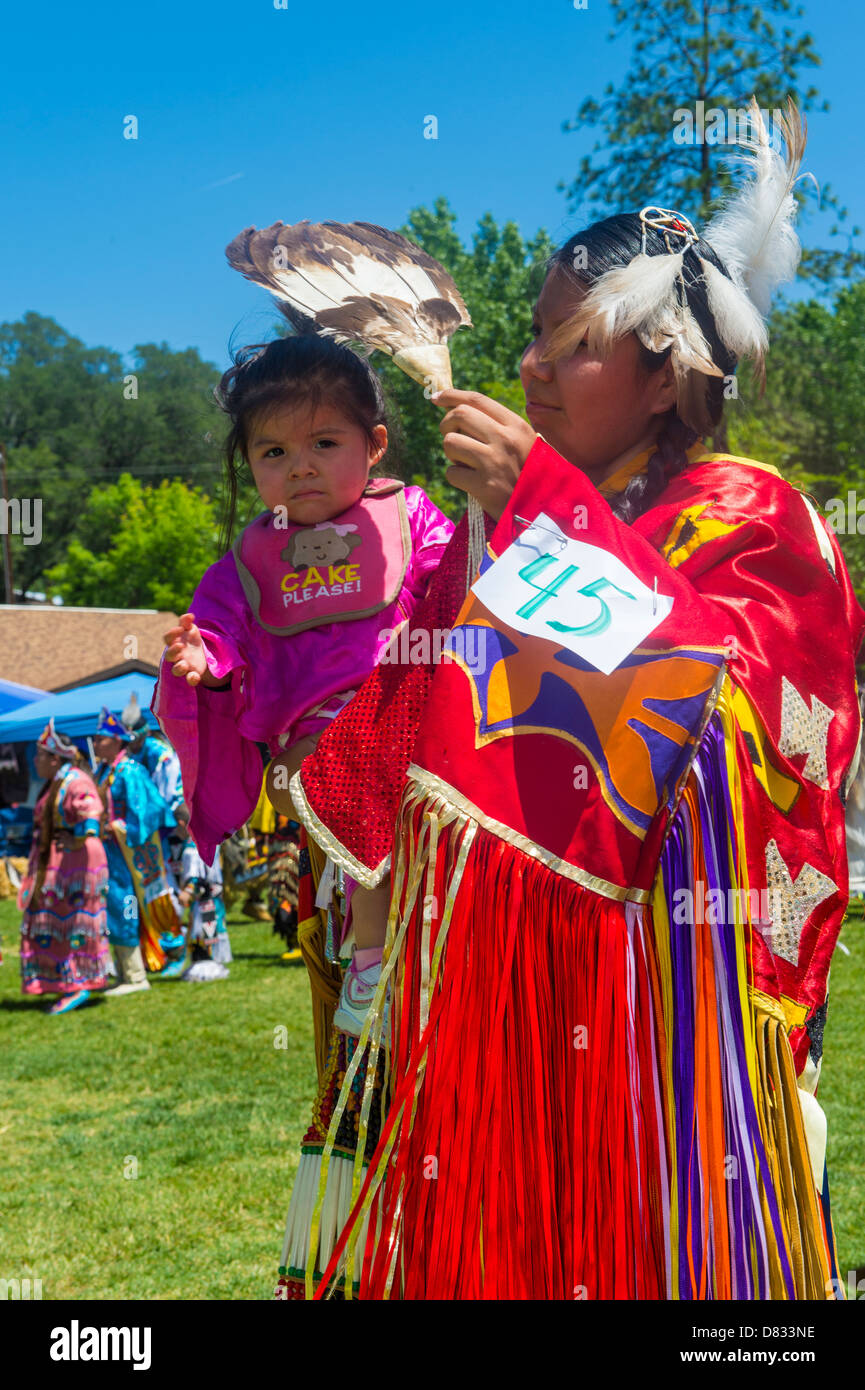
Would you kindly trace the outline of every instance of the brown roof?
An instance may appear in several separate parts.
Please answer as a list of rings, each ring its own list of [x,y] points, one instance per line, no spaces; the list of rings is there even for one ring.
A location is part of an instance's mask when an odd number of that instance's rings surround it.
[[[151,610],[108,609],[29,604],[25,605],[0,605],[0,677],[53,692],[132,671],[156,675],[163,647],[163,633],[178,621],[174,613]]]

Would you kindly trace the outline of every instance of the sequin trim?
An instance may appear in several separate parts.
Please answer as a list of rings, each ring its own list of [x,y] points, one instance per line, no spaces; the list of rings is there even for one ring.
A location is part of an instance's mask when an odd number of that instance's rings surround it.
[[[781,754],[788,758],[807,753],[808,757],[801,775],[824,789],[828,789],[827,748],[828,729],[836,713],[814,695],[810,696],[811,708],[786,676],[782,676],[781,732],[778,747]]]
[[[320,820],[308,802],[302,787],[301,774],[299,769],[289,783],[291,797],[298,814],[308,832],[327,854],[330,859],[353,877],[361,886],[370,888],[378,886],[390,871],[391,859],[390,854],[373,870],[362,864],[327,828]]]

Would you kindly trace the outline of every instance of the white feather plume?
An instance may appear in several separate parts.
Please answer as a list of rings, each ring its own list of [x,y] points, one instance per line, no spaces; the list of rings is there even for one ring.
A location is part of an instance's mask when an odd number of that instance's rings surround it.
[[[682,270],[682,254],[649,256],[641,253],[624,266],[611,269],[597,279],[582,300],[575,314],[551,335],[546,355],[551,359],[574,350],[586,335],[590,351],[605,357],[623,335],[645,325],[650,331],[673,305],[676,297],[675,283]]]
[[[719,337],[737,358],[751,357],[761,365],[768,345],[768,335],[764,319],[743,288],[708,261],[701,257],[700,262],[705,282],[708,302]]]
[[[794,102],[789,98],[784,113],[775,119],[784,139],[786,153],[783,157],[772,145],[760,110],[752,96],[749,112],[753,137],[738,142],[742,159],[750,168],[751,175],[740,189],[732,195],[704,229],[703,235],[722,260],[738,285],[746,289],[752,303],[764,317],[768,314],[774,288],[794,278],[801,253],[800,243],[794,227],[797,206],[793,190],[804,153],[806,138],[806,125]]]
[[[602,357],[610,353],[618,340],[633,330],[648,349],[659,353],[671,347],[682,365],[709,375],[721,375],[713,363],[709,347],[698,325],[680,297],[677,282],[682,273],[683,256],[682,252],[649,256],[641,252],[625,266],[612,268],[597,279],[581,302],[575,314],[551,335],[546,355],[549,360],[573,350],[585,336],[590,351]]]

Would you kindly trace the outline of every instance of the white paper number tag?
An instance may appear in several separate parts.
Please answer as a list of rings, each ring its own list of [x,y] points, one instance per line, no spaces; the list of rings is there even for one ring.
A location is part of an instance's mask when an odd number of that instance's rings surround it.
[[[541,512],[535,520],[472,585],[473,592],[492,613],[520,632],[549,640],[575,653],[605,674],[609,674],[671,613],[673,598],[655,593],[612,554],[599,547],[569,538],[550,517]]]

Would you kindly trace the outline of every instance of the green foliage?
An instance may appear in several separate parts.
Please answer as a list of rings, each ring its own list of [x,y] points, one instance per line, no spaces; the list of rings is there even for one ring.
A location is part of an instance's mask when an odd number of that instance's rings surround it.
[[[789,479],[812,494],[824,506],[833,498],[847,499],[848,489],[865,502],[865,352],[865,279],[839,290],[831,308],[815,300],[784,306],[772,316],[765,393],[761,395],[752,374],[743,374],[738,402],[730,402],[727,409],[728,435],[731,451],[775,465]],[[865,536],[856,529],[837,533],[857,592],[865,598]]]
[[[183,612],[188,608],[194,588],[206,568],[217,558],[217,519],[210,499],[200,491],[177,480],[164,480],[156,487],[146,485],[124,473],[115,485],[93,488],[65,558],[44,576],[50,593],[60,596],[67,604],[118,607],[140,607]]]
[[[609,39],[627,35],[632,39],[631,65],[621,85],[607,83],[601,100],[585,98],[574,119],[563,122],[565,132],[597,127],[603,135],[582,159],[572,184],[559,183],[575,212],[588,204],[595,214],[639,208],[650,202],[673,207],[700,223],[731,180],[725,162],[731,151],[707,128],[705,142],[675,143],[676,111],[694,111],[699,100],[706,110],[741,111],[753,94],[762,110],[778,110],[790,94],[804,110],[829,110],[814,85],[802,86],[802,71],[821,64],[810,33],[796,34],[788,21],[800,19],[804,10],[790,0],[766,0],[759,6],[748,0],[663,0],[635,5],[626,0],[609,0],[614,24]],[[823,281],[850,275],[865,264],[865,257],[853,244],[859,228],[852,228],[845,249],[805,251],[802,270]],[[819,209],[832,209],[841,224],[848,216],[827,183],[819,194]],[[803,181],[796,191],[801,202],[814,193],[813,186]],[[842,229],[836,224],[830,234],[839,235]]]
[[[482,391],[522,414],[524,403],[519,380],[519,361],[530,337],[532,304],[541,287],[545,265],[554,245],[543,228],[530,240],[524,241],[515,223],[509,221],[500,227],[489,213],[480,218],[470,249],[464,247],[455,230],[456,215],[442,196],[430,208],[415,208],[400,231],[437,259],[452,274],[476,327],[460,330],[450,342],[454,384],[457,389]],[[438,423],[443,413],[425,398],[422,390],[386,358],[377,364],[399,424],[395,448],[386,466],[425,488],[434,501],[455,519],[465,510],[465,495],[444,481],[447,461],[442,451]]]
[[[42,543],[26,546],[19,537],[12,538],[15,585],[18,593],[41,587],[47,570],[62,560],[76,529],[84,498],[94,485],[110,486],[124,472],[148,481],[174,477],[216,490],[220,475],[219,443],[223,433],[222,419],[211,395],[219,373],[193,349],[174,353],[165,344],[136,346],[131,368],[126,368],[120,355],[106,348],[89,348],[49,318],[28,312],[20,322],[0,324],[0,444],[6,445],[10,496],[42,499]]]

